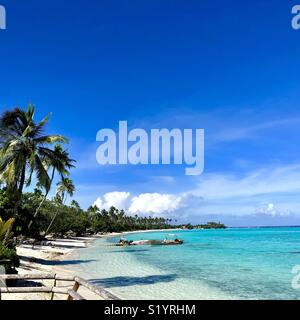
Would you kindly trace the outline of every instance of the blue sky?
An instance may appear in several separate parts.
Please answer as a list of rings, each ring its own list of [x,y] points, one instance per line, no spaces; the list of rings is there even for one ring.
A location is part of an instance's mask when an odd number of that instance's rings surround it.
[[[37,108],[37,119],[53,111],[48,131],[63,133],[71,139],[69,148],[73,158],[77,159],[77,169],[71,173],[77,188],[75,197],[84,208],[95,202],[103,206],[115,204],[139,214],[157,214],[177,219],[184,222],[204,222],[215,218],[231,225],[247,225],[300,224],[300,151],[298,145],[300,131],[300,87],[299,80],[300,32],[291,28],[291,8],[298,1],[252,1],[247,3],[238,1],[172,1],[140,0],[74,1],[67,4],[57,0],[0,1],[7,11],[7,30],[0,32],[0,110],[34,103]],[[197,178],[184,176],[184,168],[175,166],[99,166],[95,160],[97,131],[103,128],[117,128],[119,120],[127,120],[131,128],[205,128],[205,173]]]

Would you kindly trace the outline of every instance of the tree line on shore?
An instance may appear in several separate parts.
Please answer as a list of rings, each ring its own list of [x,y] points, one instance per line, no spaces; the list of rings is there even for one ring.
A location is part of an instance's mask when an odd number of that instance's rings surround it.
[[[187,229],[205,229],[203,230],[212,229],[225,229],[227,228],[226,225],[220,222],[209,222],[205,224],[197,224],[195,225],[189,224],[182,226],[182,228]]]
[[[112,207],[108,210],[103,209],[101,210],[96,206],[91,206],[86,210],[82,209],[77,201],[72,200],[70,205],[66,205],[60,201],[60,197],[55,196],[51,199],[46,199],[43,201],[43,194],[39,189],[35,189],[34,192],[25,192],[22,196],[18,210],[18,216],[16,217],[14,233],[15,236],[24,236],[28,238],[44,239],[46,235],[52,234],[58,237],[62,237],[66,235],[79,236],[90,234],[155,229],[166,229],[171,227],[172,220],[156,217],[143,217],[126,215],[125,211]],[[12,217],[12,206],[5,188],[0,191],[0,212],[3,212],[2,219],[6,220]],[[34,220],[29,230],[28,226],[33,217],[33,214],[40,205],[39,214]],[[40,206],[41,201],[44,203]]]

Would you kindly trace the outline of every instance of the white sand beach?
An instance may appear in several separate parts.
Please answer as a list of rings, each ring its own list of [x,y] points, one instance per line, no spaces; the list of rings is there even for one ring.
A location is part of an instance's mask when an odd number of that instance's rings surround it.
[[[86,248],[89,243],[93,241],[96,237],[85,238],[83,237],[80,238],[59,239],[46,241],[41,245],[36,245],[22,244],[17,247],[17,252],[20,258],[20,266],[17,270],[20,275],[27,274],[47,274],[51,273],[63,276],[65,275],[70,276],[76,276],[64,268],[60,268],[60,261],[74,250],[79,249]],[[2,300],[50,300],[49,294],[2,294]],[[85,299],[101,300],[101,298],[84,288],[80,288],[79,292]],[[53,280],[42,280],[43,284],[53,286]],[[71,286],[74,284],[59,282],[58,281],[57,286]],[[65,296],[55,295],[55,299],[61,300],[66,298]]]
[[[156,231],[165,232],[175,232],[179,229],[167,229],[165,230],[146,230],[118,233],[112,233],[89,237],[76,237],[61,239],[50,239],[40,244],[22,244],[17,247],[17,253],[20,258],[20,266],[17,270],[19,275],[30,274],[56,274],[62,276],[76,276],[73,271],[69,270],[62,261],[68,259],[68,258],[74,250],[85,248],[95,240],[104,237],[111,237],[125,235],[135,233],[144,233]],[[49,300],[49,294],[11,294],[2,294],[2,300]],[[81,287],[78,292],[85,298],[89,300],[102,300],[102,298],[86,289]],[[53,280],[43,280],[42,284],[52,286],[53,284]],[[57,282],[57,286],[70,286],[70,283]],[[65,296],[55,295],[55,299],[59,300],[67,298]]]

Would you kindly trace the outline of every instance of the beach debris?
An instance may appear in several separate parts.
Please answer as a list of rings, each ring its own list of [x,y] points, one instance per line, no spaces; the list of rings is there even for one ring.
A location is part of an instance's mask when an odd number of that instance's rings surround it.
[[[124,247],[129,246],[150,245],[181,245],[185,242],[184,241],[179,239],[176,234],[170,234],[166,235],[164,240],[139,240],[135,241],[131,240],[128,240],[122,236],[116,246],[120,246]]]

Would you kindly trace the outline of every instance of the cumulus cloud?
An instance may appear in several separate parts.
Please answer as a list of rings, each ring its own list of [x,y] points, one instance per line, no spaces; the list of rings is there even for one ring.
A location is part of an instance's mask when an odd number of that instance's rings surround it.
[[[291,212],[289,211],[282,211],[277,209],[273,203],[270,203],[261,207],[256,210],[256,213],[270,216],[275,217],[291,216]]]
[[[199,178],[194,187],[188,191],[180,193],[139,193],[131,194],[128,192],[114,192],[105,194],[97,199],[95,203],[98,207],[107,209],[111,206],[126,210],[127,214],[149,215],[184,219],[189,222],[199,221],[199,218],[209,215],[216,215],[225,217],[234,216],[251,216],[259,219],[268,218],[289,218],[300,215],[300,203],[299,199],[300,189],[300,164],[295,165],[282,166],[258,170],[247,172],[242,175],[206,174]]]
[[[162,215],[162,214],[176,211],[181,205],[182,201],[182,197],[168,194],[150,193],[145,193],[135,197],[131,201],[131,205],[129,209],[129,212],[134,214],[135,213],[147,214]]]
[[[127,210],[129,214],[149,215],[160,216],[169,213],[174,212],[180,208],[184,205],[184,196],[180,196],[168,194],[154,193],[148,193],[140,194],[136,196],[131,196],[130,192],[112,192],[104,194],[102,197],[98,197],[94,204],[100,209],[108,209],[113,206],[119,209],[123,209]]]
[[[128,192],[111,192],[110,193],[106,193],[103,197],[99,197],[94,203],[99,209],[104,209],[108,210],[111,207],[115,207],[121,210],[122,209],[127,209],[129,197],[130,197],[130,193]]]

